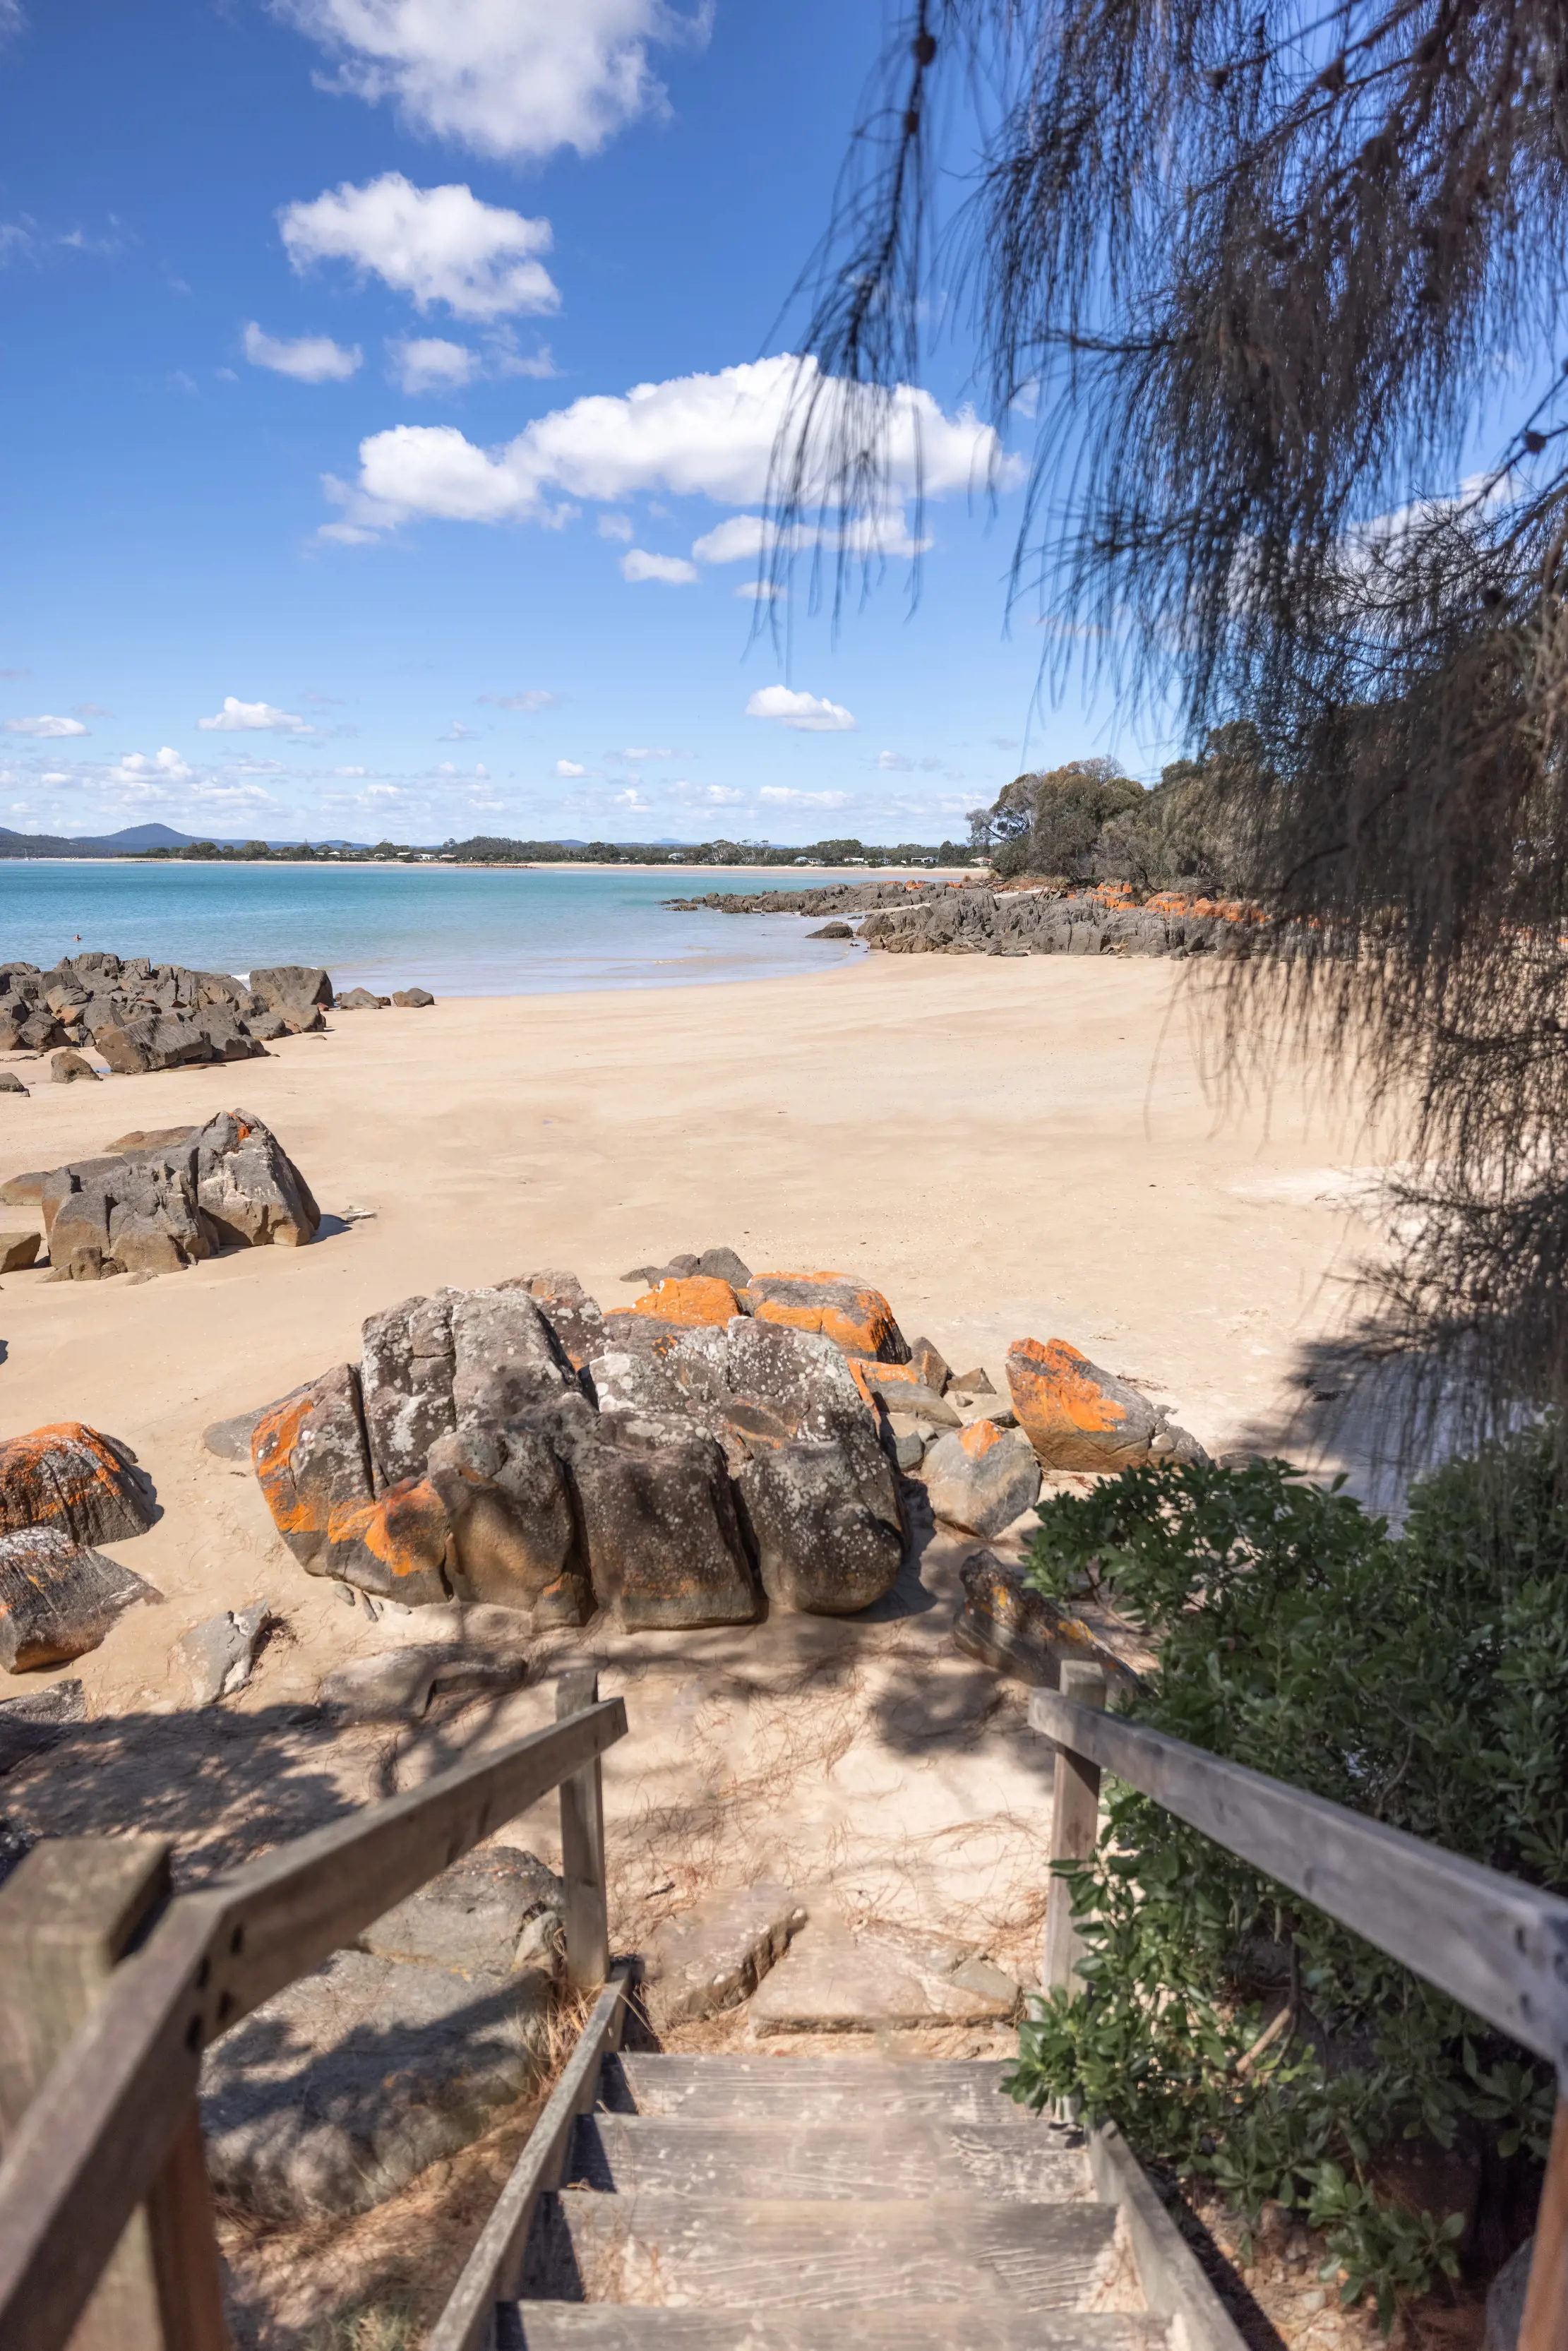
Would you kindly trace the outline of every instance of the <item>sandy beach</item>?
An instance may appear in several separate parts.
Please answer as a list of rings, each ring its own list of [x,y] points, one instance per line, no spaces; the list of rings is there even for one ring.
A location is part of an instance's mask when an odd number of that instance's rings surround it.
[[[148,1284],[55,1285],[41,1272],[7,1276],[0,1309],[6,1430],[81,1417],[130,1441],[156,1481],[165,1516],[135,1547],[135,1566],[166,1593],[166,1611],[134,1614],[79,1668],[95,1703],[119,1706],[162,1695],[165,1652],[183,1624],[260,1590],[341,1636],[340,1610],[287,1559],[252,1481],[201,1448],[206,1424],[265,1402],[353,1353],[363,1317],[407,1294],[551,1266],[573,1269],[606,1306],[631,1302],[626,1270],[685,1249],[728,1242],[756,1269],[832,1266],[884,1289],[907,1335],[929,1334],[956,1368],[983,1362],[1000,1388],[1006,1345],[1021,1335],[1066,1337],[1109,1368],[1144,1379],[1216,1453],[1278,1435],[1299,1405],[1302,1352],[1344,1315],[1344,1279],[1369,1236],[1346,1199],[1357,1134],[1291,1081],[1244,1113],[1206,1097],[1192,1050],[1202,981],[1164,963],[874,957],[821,977],[707,988],[442,1002],[430,1010],[333,1014],[328,1035],[285,1040],[267,1061],[56,1087],[44,1061],[19,1064],[35,1091],[0,1109],[5,1172],[88,1155],[119,1134],[246,1106],[270,1123],[308,1176],[329,1223],[309,1249],[238,1252]]]

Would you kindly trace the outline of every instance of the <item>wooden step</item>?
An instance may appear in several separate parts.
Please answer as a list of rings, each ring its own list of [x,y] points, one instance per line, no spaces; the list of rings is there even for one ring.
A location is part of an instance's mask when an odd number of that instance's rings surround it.
[[[860,2345],[875,2351],[1167,2351],[1168,2323],[1149,2315],[1020,2311],[1004,2301],[975,2300],[964,2304],[904,2305],[896,2309],[857,2311],[848,2322],[841,2312],[780,2311],[775,2308],[711,2311],[665,2307],[524,2302],[499,2306],[496,2351],[848,2351]]]
[[[873,2111],[859,2122],[722,2121],[687,2112],[672,2116],[598,2113],[579,2119],[565,2184],[623,2195],[647,2188],[682,2193],[789,2199],[918,2199],[945,2194],[1046,2203],[1088,2199],[1093,2194],[1087,2158],[1072,2135],[1042,2123],[1020,2131],[1014,2123],[952,2124],[905,2113],[886,2121]]]
[[[526,2296],[571,2301],[667,2304],[713,2310],[800,2306],[839,2310],[1003,2298],[1019,2310],[1082,2310],[1114,2268],[1115,2209],[1097,2202],[1013,2203],[949,2195],[915,2202],[873,2199],[855,2202],[736,2199],[643,2189],[628,2196],[570,2189],[539,2200],[523,2285]]]
[[[604,2063],[599,2104],[611,2110],[664,2116],[693,2115],[740,2122],[792,2116],[801,2122],[862,2121],[875,2116],[925,2116],[946,2122],[1038,2126],[1038,2118],[1000,2093],[999,2083],[1012,2069],[1012,2060],[939,2061],[701,2055],[684,2057],[624,2053]]]

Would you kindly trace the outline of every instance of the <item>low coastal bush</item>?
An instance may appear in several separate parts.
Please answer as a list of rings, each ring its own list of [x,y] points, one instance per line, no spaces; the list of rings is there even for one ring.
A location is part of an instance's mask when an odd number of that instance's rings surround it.
[[[1127,1710],[1152,1726],[1534,1884],[1568,1893],[1568,1510],[1560,1496],[1553,1431],[1542,1426],[1431,1476],[1413,1489],[1403,1531],[1281,1462],[1131,1468],[1088,1493],[1043,1502],[1029,1580],[1057,1600],[1102,1587],[1152,1641],[1158,1667]],[[1111,1782],[1105,1831],[1092,1860],[1067,1872],[1086,1949],[1082,1991],[1038,1998],[1022,2030],[1012,2095],[1033,2105],[1071,2095],[1092,2119],[1114,2118],[1145,2158],[1212,2187],[1252,2218],[1273,2199],[1328,2231],[1326,2269],[1347,2303],[1371,2294],[1386,2329],[1401,2299],[1457,2271],[1461,2249],[1487,2265],[1510,2250],[1549,2140],[1554,2090],[1550,2069],[1359,1938],[1132,1790]],[[1444,2149],[1468,2210],[1433,2212],[1395,2189],[1412,2156]]]

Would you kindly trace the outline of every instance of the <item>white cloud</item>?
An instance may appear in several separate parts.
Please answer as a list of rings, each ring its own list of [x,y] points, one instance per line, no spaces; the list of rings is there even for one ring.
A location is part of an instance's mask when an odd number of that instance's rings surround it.
[[[485,204],[464,183],[421,189],[394,171],[359,188],[347,182],[310,202],[289,204],[278,214],[284,243],[294,268],[302,274],[314,263],[339,259],[380,277],[394,291],[408,295],[422,311],[439,302],[458,318],[483,320],[559,308],[559,293],[538,256],[549,251],[553,239],[549,222]]]
[[[786,591],[780,587],[770,583],[749,580],[737,585],[732,591],[735,598],[760,601],[770,601],[782,598]]]
[[[245,703],[232,695],[226,695],[219,714],[198,720],[200,730],[229,732],[256,731],[308,735],[317,730],[301,716],[277,708],[265,702]]]
[[[630,543],[634,535],[633,525],[630,517],[618,514],[606,514],[600,517],[597,524],[598,537],[608,540]]]
[[[628,812],[652,813],[651,804],[642,797],[634,785],[612,796],[612,805]]]
[[[695,566],[683,558],[664,556],[632,548],[622,558],[620,567],[623,578],[630,582],[659,581],[667,584],[688,584],[696,580],[699,575]]]
[[[722,505],[748,506],[765,496],[775,444],[794,389],[810,387],[816,362],[781,355],[717,371],[639,385],[624,396],[588,395],[530,423],[510,442],[490,451],[477,446],[453,425],[397,425],[361,441],[360,480],[351,486],[328,480],[329,494],[345,509],[345,524],[328,526],[329,534],[389,528],[417,516],[492,523],[558,519],[553,495],[617,504],[641,492],[704,496]],[[921,475],[928,496],[961,491],[992,477],[1008,486],[1019,478],[1018,461],[1003,457],[994,434],[967,408],[949,417],[925,392],[902,386],[884,401],[884,445],[891,491],[907,495]],[[840,486],[831,465],[835,431],[862,429],[853,409],[869,396],[837,382],[821,387],[805,474],[806,502],[815,505]],[[902,521],[850,526],[885,552],[913,548]],[[718,559],[732,560],[762,545],[760,520],[744,516]]]
[[[858,723],[849,709],[830,700],[779,684],[753,692],[746,705],[747,716],[768,720],[801,731],[852,731]]]
[[[903,512],[879,517],[850,517],[841,522],[800,522],[783,534],[758,515],[731,517],[697,539],[690,551],[697,560],[710,564],[725,564],[739,560],[755,561],[785,540],[791,553],[822,547],[857,559],[875,555],[910,559],[930,549],[931,538],[914,539]]]
[[[358,345],[348,350],[328,336],[308,336],[294,340],[277,339],[267,333],[253,320],[244,329],[244,353],[249,363],[304,382],[342,381],[352,376],[361,363],[362,352]]]
[[[388,348],[396,382],[406,394],[418,395],[432,392],[449,392],[465,387],[481,371],[477,355],[466,346],[436,337],[389,341]]]
[[[83,737],[89,733],[88,727],[78,719],[45,714],[5,721],[5,732],[31,737],[40,739],[54,739]]]
[[[663,788],[664,797],[688,805],[705,808],[734,807],[742,803],[745,796],[739,789],[712,784],[695,785],[682,778]]]
[[[460,742],[479,739],[477,731],[470,728],[462,721],[455,719],[437,740]]]
[[[787,788],[763,787],[758,796],[760,801],[774,805],[808,808],[838,809],[845,806],[847,796],[840,791],[807,792]]]
[[[369,771],[362,766],[337,767],[330,771],[333,777],[339,778],[363,778]]]
[[[559,758],[555,764],[555,773],[559,778],[567,779],[580,778],[585,777],[588,771],[585,766],[562,758]]]
[[[676,755],[674,747],[627,747],[616,752],[606,755],[617,759],[636,763],[671,758]]]
[[[911,759],[896,752],[883,749],[878,756],[876,765],[879,770],[885,772],[913,772],[915,765]]]
[[[160,785],[186,784],[192,781],[194,772],[172,747],[164,746],[154,755],[123,754],[118,763],[109,770],[109,781],[121,785]]]
[[[340,61],[336,87],[373,103],[392,99],[415,131],[462,142],[479,154],[512,159],[547,156],[565,144],[588,156],[639,115],[664,110],[664,93],[648,61],[651,44],[706,39],[712,0],[683,16],[664,0],[273,0],[276,7]]]
[[[561,697],[552,692],[542,689],[528,689],[517,694],[507,695],[485,694],[477,697],[480,703],[486,704],[507,710],[531,713],[559,705]]]

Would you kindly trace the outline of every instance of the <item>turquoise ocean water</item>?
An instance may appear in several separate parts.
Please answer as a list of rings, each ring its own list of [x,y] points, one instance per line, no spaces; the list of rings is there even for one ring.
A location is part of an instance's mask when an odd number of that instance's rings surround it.
[[[96,949],[236,974],[281,962],[324,965],[340,986],[425,986],[438,995],[479,996],[708,983],[823,969],[860,952],[847,942],[809,941],[810,921],[789,915],[734,918],[713,913],[673,914],[660,902],[676,893],[819,885],[828,875],[598,872],[580,869],[466,870],[436,867],[232,866],[0,860],[0,963],[21,959],[47,968],[64,956]]]

